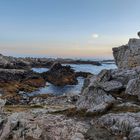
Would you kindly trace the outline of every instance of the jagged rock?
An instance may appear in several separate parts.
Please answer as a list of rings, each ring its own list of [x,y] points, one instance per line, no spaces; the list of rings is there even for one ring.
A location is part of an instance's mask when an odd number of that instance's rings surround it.
[[[140,101],[140,79],[138,78],[134,79],[133,79],[128,82],[125,93],[131,95],[137,96]]]
[[[122,89],[123,86],[121,82],[112,80],[110,81],[108,81],[100,84],[100,87],[106,91],[106,92],[110,92],[117,91],[121,89]]]
[[[120,140],[116,138],[118,137],[116,136],[111,134],[107,129],[99,127],[100,126],[91,126],[89,130],[88,128],[88,130],[85,135],[86,135],[86,138],[90,140]]]
[[[109,81],[111,78],[111,70],[107,70],[105,69],[101,71],[98,75],[97,80],[98,82],[102,82]]]
[[[130,39],[127,45],[123,45],[123,46],[117,48],[113,48],[113,53],[116,63],[119,68],[134,68],[132,67],[140,66],[140,39]]]
[[[54,64],[49,71],[42,73],[43,77],[49,82],[57,86],[71,85],[76,84],[77,84],[78,81],[77,81],[75,72],[74,71],[70,66],[63,66],[59,63],[54,63]]]
[[[122,84],[125,89],[128,83],[131,79],[137,78],[137,77],[140,73],[140,72],[137,72],[139,71],[135,68],[133,69],[126,69],[128,70],[123,69],[117,70],[119,69],[113,70],[111,70],[111,79],[122,83]]]
[[[139,140],[140,138],[140,127],[136,127],[130,132],[129,137],[129,139],[132,140]]]
[[[95,122],[96,126],[97,124],[100,125],[100,126],[105,128],[111,132],[112,134],[125,136],[130,137],[131,137],[131,140],[135,140],[135,138],[136,136],[139,140],[140,138],[140,136],[138,132],[139,129],[138,128],[140,125],[140,113],[131,113],[127,112],[129,113],[121,113],[115,114],[113,113],[107,114],[103,116],[98,119],[97,120],[98,121],[94,122],[95,120],[93,120],[93,125]]]
[[[138,67],[130,70],[119,69],[111,70],[102,70],[97,76],[93,76],[85,80],[84,87],[82,91],[81,95],[78,100],[77,104],[77,108],[80,109],[87,109],[87,111],[94,112],[103,112],[114,103],[115,103],[115,100],[113,96],[115,96],[115,99],[122,91],[124,95],[123,97],[125,96],[124,92],[128,83],[131,79],[136,78],[140,72]],[[139,92],[138,90],[136,91],[135,88],[133,88],[138,94]],[[133,84],[139,89],[137,84]]]
[[[63,115],[54,115],[42,113],[43,112],[32,114],[34,113],[28,112],[22,112],[18,113],[14,113],[8,117],[7,121],[5,121],[5,122],[0,129],[2,130],[2,133],[0,135],[0,139],[3,140],[7,139],[14,140],[32,139],[43,140],[41,139],[48,140],[73,140],[84,140],[84,135],[89,128],[89,124],[86,122],[77,120],[73,118],[68,118]]]
[[[97,86],[96,82],[98,82],[95,80],[99,78],[95,77],[93,78],[91,78],[93,83],[90,83],[83,91],[77,102],[77,106],[78,110],[82,109],[86,109],[88,111],[86,112],[91,112],[95,113],[99,112],[103,112],[109,108],[115,100],[112,96],[107,94],[105,91],[98,87]],[[94,83],[95,81],[95,85]]]

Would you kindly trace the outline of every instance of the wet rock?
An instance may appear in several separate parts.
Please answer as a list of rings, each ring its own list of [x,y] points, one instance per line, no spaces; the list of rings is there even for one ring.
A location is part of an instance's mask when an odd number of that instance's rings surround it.
[[[134,68],[132,67],[140,66],[140,39],[130,39],[127,45],[123,45],[123,46],[117,48],[113,48],[113,53],[116,63],[119,68]]]
[[[94,75],[89,72],[83,72],[79,71],[81,72],[76,72],[76,77],[82,77],[86,78],[91,75]]]
[[[61,86],[70,85],[77,84],[78,81],[77,81],[75,72],[74,71],[70,66],[63,66],[59,63],[54,63],[54,64],[49,71],[43,73],[42,75],[44,78],[45,79],[49,82],[57,86]]]
[[[35,87],[37,88],[42,87],[46,85],[46,81],[40,76],[34,76],[30,75],[32,76],[28,77],[24,80],[21,82],[24,84]]]

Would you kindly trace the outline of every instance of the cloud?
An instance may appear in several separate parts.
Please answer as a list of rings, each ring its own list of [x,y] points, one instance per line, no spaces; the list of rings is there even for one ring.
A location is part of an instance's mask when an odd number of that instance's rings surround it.
[[[93,35],[92,33],[92,38],[99,38],[99,35],[95,33]]]

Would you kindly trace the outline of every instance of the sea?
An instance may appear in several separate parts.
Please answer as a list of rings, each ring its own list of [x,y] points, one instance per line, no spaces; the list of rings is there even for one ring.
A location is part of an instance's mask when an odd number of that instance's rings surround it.
[[[82,89],[83,85],[85,79],[83,77],[79,77],[78,80],[78,84],[76,85],[57,86],[55,86],[52,84],[48,82],[46,82],[46,86],[40,88],[36,91],[33,92],[29,94],[30,96],[34,95],[43,94],[51,94],[55,95],[72,94],[80,94]],[[115,69],[118,67],[114,64],[116,63],[104,63],[100,66],[97,66],[89,64],[64,64],[66,65],[70,65],[76,72],[80,71],[85,72],[89,72],[93,74],[98,74],[101,70],[106,69]],[[49,70],[48,68],[32,68],[32,70],[38,73],[40,73],[45,72]]]

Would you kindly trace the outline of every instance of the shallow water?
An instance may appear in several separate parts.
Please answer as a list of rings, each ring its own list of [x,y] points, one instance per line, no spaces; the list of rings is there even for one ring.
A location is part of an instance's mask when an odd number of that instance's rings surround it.
[[[61,87],[62,86],[55,86],[50,83],[47,82],[45,87],[40,88],[39,90],[34,92],[30,93],[30,95],[41,94],[48,94],[48,93],[50,94],[59,95],[73,93],[80,93],[84,82],[84,78],[80,77],[78,79],[78,84],[76,85],[69,85]],[[96,66],[88,64],[70,64],[70,65],[76,72],[78,71],[89,72],[94,74],[98,74],[102,69],[115,69],[116,67],[116,65],[114,64],[102,64],[102,66]],[[33,68],[32,70],[36,72],[41,73],[49,70],[47,69],[49,68]]]
[[[113,69],[117,68],[115,64],[102,64],[102,66],[97,66],[89,64],[71,64],[70,65],[77,73],[78,71],[89,72],[93,74],[98,74],[101,70],[106,69]],[[69,65],[70,64],[65,64],[65,65]]]

